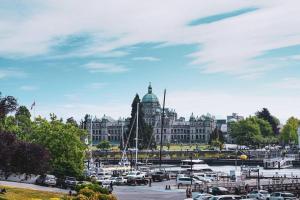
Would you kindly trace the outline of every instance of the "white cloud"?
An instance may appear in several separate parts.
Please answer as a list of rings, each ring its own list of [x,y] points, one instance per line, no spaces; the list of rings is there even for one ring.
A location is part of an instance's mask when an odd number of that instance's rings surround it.
[[[100,54],[139,43],[156,42],[163,42],[169,44],[199,44],[202,48],[193,54],[193,63],[202,71],[206,73],[227,73],[239,76],[257,76],[275,66],[260,68],[267,63],[264,59],[253,62],[252,58],[259,56],[268,50],[300,44],[300,14],[299,10],[300,4],[299,0],[268,0],[264,1],[258,0],[245,1],[227,0],[202,1],[196,0],[187,1],[175,0],[169,0],[161,1],[157,0],[149,1],[136,0],[120,1],[93,0],[88,3],[78,0],[68,0],[64,1],[54,0],[47,1],[34,1],[39,8],[37,12],[33,12],[17,20],[12,13],[17,13],[12,9],[11,14],[0,18],[0,55],[19,55],[26,56],[44,54],[48,52],[51,47],[60,41],[56,38],[61,38],[80,33],[88,33],[93,37],[93,41],[88,48],[83,50],[82,53]],[[195,26],[187,26],[192,20],[218,14],[255,6],[258,10],[212,23]]]
[[[85,63],[84,68],[86,68],[89,72],[94,73],[100,72],[109,73],[120,73],[128,71],[128,68],[125,67],[121,65],[119,65],[108,63],[91,62],[86,64]]]
[[[296,90],[300,89],[300,79],[298,78],[292,77],[288,77],[290,78],[286,78],[274,83],[270,84],[270,87],[272,87],[280,89],[298,89]]]
[[[34,91],[40,89],[36,86],[30,85],[24,85],[20,87],[20,90],[27,91]]]
[[[18,69],[9,68],[7,69],[0,69],[0,81],[1,79],[12,78],[22,78],[27,76],[28,75],[24,72]]]
[[[147,56],[148,57],[134,57],[133,60],[140,61],[159,61],[160,59],[159,58]]]

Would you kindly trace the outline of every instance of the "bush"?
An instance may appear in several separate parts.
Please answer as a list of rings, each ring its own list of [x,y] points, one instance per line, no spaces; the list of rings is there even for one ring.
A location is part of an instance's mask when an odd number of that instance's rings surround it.
[[[95,192],[92,190],[88,188],[84,188],[80,190],[79,193],[80,194],[85,196],[89,198],[93,196],[94,196]]]
[[[82,189],[86,188],[92,190],[92,191],[97,192],[104,194],[109,194],[109,193],[108,189],[102,187],[98,184],[89,183],[87,184],[81,184],[76,186],[75,189],[75,190],[77,193]]]

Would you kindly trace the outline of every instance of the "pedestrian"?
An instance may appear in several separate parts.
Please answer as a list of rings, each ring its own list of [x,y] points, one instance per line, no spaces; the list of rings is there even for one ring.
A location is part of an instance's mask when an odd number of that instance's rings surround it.
[[[186,198],[189,198],[189,191],[187,186],[186,191]]]
[[[113,182],[111,180],[110,186],[112,192],[113,190]]]
[[[72,190],[69,190],[69,196],[72,196]]]
[[[149,180],[149,187],[151,187],[152,181],[151,177]]]

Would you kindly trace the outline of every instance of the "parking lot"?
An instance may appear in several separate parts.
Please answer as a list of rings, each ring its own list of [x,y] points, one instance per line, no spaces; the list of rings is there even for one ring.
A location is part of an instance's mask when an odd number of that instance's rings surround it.
[[[158,182],[154,182],[150,188],[149,185],[144,186],[114,186],[114,190],[113,193],[121,200],[136,200],[140,199],[147,200],[170,199],[175,200],[183,200],[185,197],[185,190],[183,189],[178,190],[173,187],[171,190],[165,190],[166,185],[169,185],[174,186],[175,184],[175,180],[169,180],[171,181]]]

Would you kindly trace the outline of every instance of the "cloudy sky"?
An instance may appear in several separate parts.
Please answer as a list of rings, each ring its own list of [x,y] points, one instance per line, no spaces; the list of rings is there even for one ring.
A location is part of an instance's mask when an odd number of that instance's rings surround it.
[[[142,96],[146,93],[148,84],[152,81],[153,91],[162,100],[163,88],[167,89],[167,106],[175,109],[181,115],[187,117],[193,112],[197,115],[211,113],[220,119],[233,112],[246,116],[252,115],[262,107],[266,107],[283,122],[290,116],[300,117],[300,0],[212,0],[208,1],[196,0],[114,0],[43,0],[0,0],[0,90],[3,95],[12,95],[18,98],[19,103],[30,107],[31,103],[36,101],[36,113],[46,117],[51,111],[64,118],[72,116],[79,120],[87,113],[99,116],[108,115],[115,118],[129,116],[131,102],[136,92]]]

